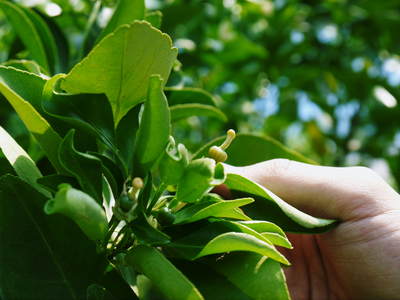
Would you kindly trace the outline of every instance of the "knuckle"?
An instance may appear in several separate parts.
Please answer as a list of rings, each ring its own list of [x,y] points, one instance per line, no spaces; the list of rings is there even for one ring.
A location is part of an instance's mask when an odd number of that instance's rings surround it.
[[[278,177],[282,175],[290,169],[290,165],[292,164],[292,161],[288,159],[280,158],[276,158],[278,159],[273,159],[266,162],[267,163],[266,168],[266,172],[270,173],[269,174],[269,176],[276,176]]]

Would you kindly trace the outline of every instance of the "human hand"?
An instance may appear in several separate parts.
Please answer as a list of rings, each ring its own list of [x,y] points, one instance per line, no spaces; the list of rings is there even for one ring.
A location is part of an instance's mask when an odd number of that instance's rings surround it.
[[[244,176],[264,186],[297,208],[317,217],[338,219],[342,222],[330,232],[317,235],[287,234],[294,247],[294,250],[282,249],[283,253],[293,265],[285,270],[290,292],[294,300],[326,300],[330,299],[349,300],[357,299],[368,300],[400,299],[400,196],[386,182],[370,169],[362,167],[351,167],[343,168],[316,166],[283,159],[276,159],[244,167],[236,167],[226,166],[229,172]]]

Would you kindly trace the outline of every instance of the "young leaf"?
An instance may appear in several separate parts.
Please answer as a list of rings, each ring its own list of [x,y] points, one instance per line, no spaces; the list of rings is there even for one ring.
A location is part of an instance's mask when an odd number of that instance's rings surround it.
[[[272,243],[272,244],[290,249],[293,249],[293,247],[289,240],[286,238],[276,233],[264,232],[264,233],[260,234]]]
[[[61,88],[72,94],[83,93],[103,93],[107,95],[113,109],[115,123],[117,124],[121,119],[132,107],[145,100],[148,88],[150,75],[159,74],[166,82],[177,55],[177,49],[172,47],[172,43],[169,37],[145,22],[136,20],[133,24],[121,26],[112,34],[105,38],[90,52],[88,56],[73,68],[61,84]]]
[[[205,245],[205,246],[195,258],[197,258],[208,255],[213,254],[235,251],[248,251],[257,253],[271,258],[286,265],[290,265],[286,258],[282,255],[271,245],[257,238],[252,235],[246,233],[236,232],[229,232],[220,235],[215,238]]]
[[[27,182],[40,192],[47,196],[51,195],[37,183],[37,179],[41,178],[42,174],[33,161],[23,148],[19,146],[17,142],[0,126],[0,148],[7,159],[12,166],[19,177]]]
[[[55,198],[48,201],[45,206],[45,212],[48,214],[61,213],[73,220],[91,240],[98,241],[103,241],[107,233],[108,227],[107,219],[103,208],[91,197],[83,192],[73,188],[69,184],[64,184],[60,186]]]
[[[236,210],[241,206],[251,203],[254,201],[252,198],[242,198],[244,199],[229,200],[227,201],[221,200],[217,202],[212,201],[208,202],[203,202],[186,207],[177,212],[175,216],[174,224],[191,223],[203,219],[211,217],[233,218],[234,219],[248,220],[249,218],[241,212]]]
[[[45,152],[50,161],[57,171],[63,171],[58,159],[58,147],[61,142],[61,138],[44,118],[40,115],[41,107],[40,103],[42,95],[42,91],[45,81],[40,77],[30,73],[22,71],[9,67],[0,66],[0,91],[12,106],[28,129],[33,135]]]
[[[158,75],[152,75],[150,78],[147,100],[144,105],[144,108],[137,135],[135,146],[135,150],[136,164],[140,164],[141,169],[143,169],[143,173],[146,173],[160,156],[166,147],[170,133],[170,114],[167,100],[162,90],[162,78]]]
[[[194,103],[188,104],[181,104],[175,105],[170,107],[171,113],[171,118],[172,122],[179,121],[179,120],[187,118],[191,116],[203,116],[215,118],[223,122],[227,121],[226,115],[220,110],[214,106]]]
[[[173,185],[177,184],[182,177],[184,173],[186,167],[189,163],[189,154],[186,148],[183,144],[179,144],[176,146],[174,139],[170,136],[170,142],[166,149],[164,154],[159,163],[159,169],[161,178],[164,183],[169,185]]]
[[[145,15],[145,5],[144,0],[119,0],[119,1],[113,15],[107,25],[101,33],[97,39],[97,42],[104,38],[107,35],[113,32],[121,25],[125,24],[129,24],[136,20],[140,20],[144,19]]]
[[[277,262],[267,257],[254,253],[231,253],[216,261],[209,265],[219,273],[223,275],[236,286],[253,299],[258,300],[270,299],[279,300],[291,300],[285,278],[281,265]]]
[[[59,158],[64,168],[78,180],[83,190],[96,200],[98,203],[102,203],[102,162],[95,156],[80,152],[75,149],[73,139],[74,141],[74,132],[72,129],[64,139],[60,146],[59,154]]]
[[[138,270],[148,277],[158,288],[168,300],[203,300],[204,298],[197,289],[161,252],[156,249],[151,247],[141,245],[136,247],[129,251],[125,258],[127,262],[134,266]]]
[[[31,19],[27,14],[25,9],[8,1],[0,0],[0,7],[3,11],[12,25],[14,29],[20,38],[29,51],[33,59],[41,65],[44,69],[49,71],[49,63],[47,55],[43,41],[34,23]]]
[[[176,196],[178,201],[192,203],[197,201],[209,191],[213,188],[211,183],[214,177],[215,161],[209,158],[200,158],[202,159],[192,160],[186,168],[184,173],[181,179],[178,184]]]
[[[97,279],[98,275],[102,273],[106,261],[96,253],[95,244],[87,238],[73,222],[62,216],[47,216],[43,211],[43,205],[47,198],[21,179],[8,175],[0,178],[0,243],[1,247],[0,256],[0,282],[2,299],[52,299],[56,298],[75,299],[85,299],[87,286]]]
[[[279,157],[314,164],[314,162],[300,154],[284,146],[284,145],[270,137],[266,136],[259,136],[252,134],[241,134],[239,133],[228,149],[226,151],[228,155],[228,159],[226,162],[232,165],[239,166],[243,166],[252,164]],[[223,142],[226,137],[224,136],[215,139],[204,146],[194,154],[194,158],[196,158],[207,155],[209,148],[214,145],[218,145]],[[251,150],[251,155],[249,155],[249,150]]]
[[[275,233],[281,235],[282,237],[286,237],[285,233],[284,232],[280,227],[275,224],[271,222],[266,221],[250,220],[248,221],[241,221],[237,222],[240,223],[260,233],[268,232],[273,233]]]
[[[281,209],[285,214],[289,218],[305,229],[316,228],[325,228],[335,223],[337,221],[333,220],[323,219],[314,217],[302,212],[284,201],[280,198],[264,187],[246,178],[236,174],[228,174],[225,184],[231,189],[259,196],[266,200],[266,201],[270,201]]]

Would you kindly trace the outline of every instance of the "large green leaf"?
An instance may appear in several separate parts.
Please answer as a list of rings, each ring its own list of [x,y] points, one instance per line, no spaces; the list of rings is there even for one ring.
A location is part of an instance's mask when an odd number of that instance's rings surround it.
[[[194,285],[159,251],[154,248],[146,246],[138,246],[127,252],[126,261],[134,266],[139,271],[148,277],[153,283],[164,295],[166,299],[175,300],[197,300],[204,299],[203,297]]]
[[[296,230],[302,231],[313,230],[314,228],[319,231],[329,229],[337,221],[332,220],[317,218],[300,211],[283,200],[264,187],[248,179],[237,174],[228,174],[225,183],[230,189],[243,192],[252,195],[260,196],[262,200],[270,203],[281,211],[280,218],[285,220],[281,222],[286,223],[286,218],[298,225],[291,230],[298,231]],[[282,227],[280,223],[275,221],[273,222]],[[261,201],[256,198],[256,202]],[[263,217],[268,219],[268,216]]]
[[[239,219],[244,220],[248,220],[249,218],[241,212],[238,208],[254,201],[252,198],[245,198],[241,199],[231,200],[226,201],[222,200],[218,201],[203,201],[197,204],[192,205],[184,208],[177,212],[175,216],[174,224],[191,223],[203,219],[211,217],[219,217]]]
[[[145,100],[149,84],[149,77],[153,74],[159,74],[166,82],[177,55],[177,49],[172,47],[172,43],[169,37],[147,23],[143,21],[136,21],[132,24],[121,26],[112,34],[103,39],[89,54],[86,58],[74,67],[61,84],[62,88],[71,94],[84,93],[103,93],[107,95],[113,109],[114,117],[116,124],[135,105]]]
[[[211,264],[212,268],[216,270],[249,296],[255,300],[268,300],[272,299],[277,300],[290,300],[290,297],[285,278],[282,268],[279,263],[271,259],[261,255],[253,253],[231,253],[216,261]]]
[[[239,133],[226,151],[228,155],[227,163],[237,166],[243,166],[252,164],[275,158],[284,158],[314,164],[314,162],[295,151],[289,149],[279,142],[272,138],[267,136],[261,136],[250,134],[241,134]],[[227,138],[224,136],[215,139],[204,146],[194,155],[195,158],[207,155],[209,148],[214,145],[220,145]]]
[[[95,244],[85,237],[78,227],[73,222],[62,216],[47,216],[43,211],[43,206],[47,198],[22,180],[13,176],[7,175],[0,178],[0,242],[1,246],[0,257],[0,276],[1,296],[5,299],[42,299],[46,300],[55,299],[85,299],[87,286],[94,282],[105,266],[105,260],[96,253]]]
[[[20,147],[16,141],[0,126],[0,148],[5,156],[9,162],[13,167],[16,173],[22,179],[29,183],[39,191],[45,195],[48,196],[51,195],[36,182],[42,175],[40,171],[37,167],[34,162],[21,146]]]
[[[95,199],[98,203],[102,203],[102,164],[99,158],[95,157],[95,156],[77,151],[74,146],[74,132],[72,129],[61,143],[59,153],[59,158],[64,168],[78,180],[83,190]]]
[[[182,104],[174,105],[170,107],[171,113],[171,120],[175,122],[176,121],[187,118],[191,116],[202,116],[215,118],[223,122],[227,121],[226,115],[220,110],[214,106],[194,103],[188,104]]]
[[[28,15],[25,9],[9,1],[5,1],[1,0],[0,3],[0,9],[2,9],[12,25],[14,30],[16,31],[21,40],[29,51],[33,59],[39,63],[44,69],[49,70],[49,63],[47,55],[43,41],[39,32],[34,23]]]
[[[150,77],[147,100],[145,103],[143,112],[135,144],[135,159],[136,157],[135,167],[141,168],[144,173],[150,169],[156,160],[160,157],[167,145],[170,133],[170,114],[167,100],[162,90],[162,78],[158,75],[154,75]]]
[[[136,20],[140,20],[144,19],[145,15],[145,5],[144,0],[119,0],[118,4],[111,19],[110,20],[107,25],[98,37],[97,41],[99,41],[109,34],[116,30],[119,26],[125,24],[129,24]]]
[[[41,95],[45,81],[44,79],[31,73],[22,71],[9,67],[0,66],[0,91],[12,106],[26,126],[36,139],[54,167],[59,171],[63,170],[58,160],[58,147],[61,142],[61,138],[44,118],[40,115],[41,109]]]

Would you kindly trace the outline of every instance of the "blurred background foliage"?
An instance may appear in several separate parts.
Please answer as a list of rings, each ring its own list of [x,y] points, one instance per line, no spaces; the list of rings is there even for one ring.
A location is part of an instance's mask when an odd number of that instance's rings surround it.
[[[323,1],[273,0],[179,0],[159,1],[146,1],[148,9],[161,11],[163,15],[161,30],[170,34],[179,50],[179,59],[168,85],[175,86],[200,87],[214,95],[219,104],[230,120],[226,123],[209,118],[193,117],[178,122],[174,128],[174,134],[178,140],[187,144],[193,151],[211,139],[220,135],[228,128],[234,128],[239,131],[268,135],[282,142],[289,147],[320,163],[337,166],[354,165],[369,165],[394,185],[400,185],[400,126],[399,102],[400,96],[400,41],[397,30],[400,24],[400,2],[396,0],[327,0]],[[97,14],[97,22],[94,30],[103,28],[112,14],[115,1],[69,0],[14,0],[19,3],[33,7],[59,24],[68,39],[72,60],[77,59],[85,36],[90,15]],[[40,150],[26,133],[21,123],[4,101],[0,100],[0,122],[35,156],[40,157]],[[0,62],[28,56],[17,37],[0,13]]]

